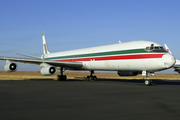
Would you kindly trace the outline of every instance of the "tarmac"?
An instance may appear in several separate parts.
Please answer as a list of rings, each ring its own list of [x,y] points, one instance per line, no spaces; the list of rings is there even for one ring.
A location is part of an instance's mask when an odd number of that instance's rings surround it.
[[[125,80],[101,79],[95,82],[91,81],[75,80],[62,81],[46,80],[47,81],[39,80],[13,81],[10,80],[6,81],[4,80],[0,81],[0,120],[67,120],[153,120],[159,120],[157,119],[166,120],[180,120],[180,81],[153,80],[153,86],[145,86],[143,80]]]

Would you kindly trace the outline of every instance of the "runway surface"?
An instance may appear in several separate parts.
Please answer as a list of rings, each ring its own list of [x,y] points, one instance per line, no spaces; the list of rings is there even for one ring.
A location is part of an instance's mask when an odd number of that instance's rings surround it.
[[[32,81],[0,81],[0,120],[51,120],[49,119],[56,120],[133,120],[150,120],[154,119],[169,120],[180,120],[180,81],[169,81],[153,80],[153,86],[145,86],[142,80],[134,81],[136,80],[108,80],[101,80],[94,82],[78,80],[60,81],[55,81],[51,80],[47,81],[36,80]]]

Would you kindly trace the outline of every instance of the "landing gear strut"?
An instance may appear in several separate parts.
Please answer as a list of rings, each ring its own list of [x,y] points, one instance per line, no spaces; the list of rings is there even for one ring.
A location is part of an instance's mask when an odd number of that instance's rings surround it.
[[[90,70],[90,74],[91,72],[90,76],[87,76],[86,78],[89,82],[91,80],[96,81],[97,79],[97,77],[92,75],[94,74],[94,70]]]
[[[60,81],[66,81],[67,80],[67,76],[65,75],[63,75],[63,67],[61,67],[60,71],[61,75],[57,75],[57,80]]]
[[[149,72],[146,74],[146,78],[147,78],[144,83],[145,83],[146,86],[151,86],[152,84],[152,80],[148,79],[153,75],[155,74]]]

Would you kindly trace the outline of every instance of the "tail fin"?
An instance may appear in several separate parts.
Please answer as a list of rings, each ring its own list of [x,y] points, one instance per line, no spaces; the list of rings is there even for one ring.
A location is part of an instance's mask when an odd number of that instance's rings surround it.
[[[42,34],[43,46],[43,50],[44,54],[50,54],[50,51],[49,53],[48,49],[45,37],[44,32],[43,30]]]
[[[172,54],[170,50],[166,44],[164,44],[165,50],[171,54]]]

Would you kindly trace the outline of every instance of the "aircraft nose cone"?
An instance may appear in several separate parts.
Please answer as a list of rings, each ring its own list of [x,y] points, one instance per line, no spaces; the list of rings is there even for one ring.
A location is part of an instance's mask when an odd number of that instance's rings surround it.
[[[171,54],[167,53],[168,54],[163,55],[162,60],[163,58],[164,65],[166,68],[170,68],[171,67],[175,64],[176,60]]]

